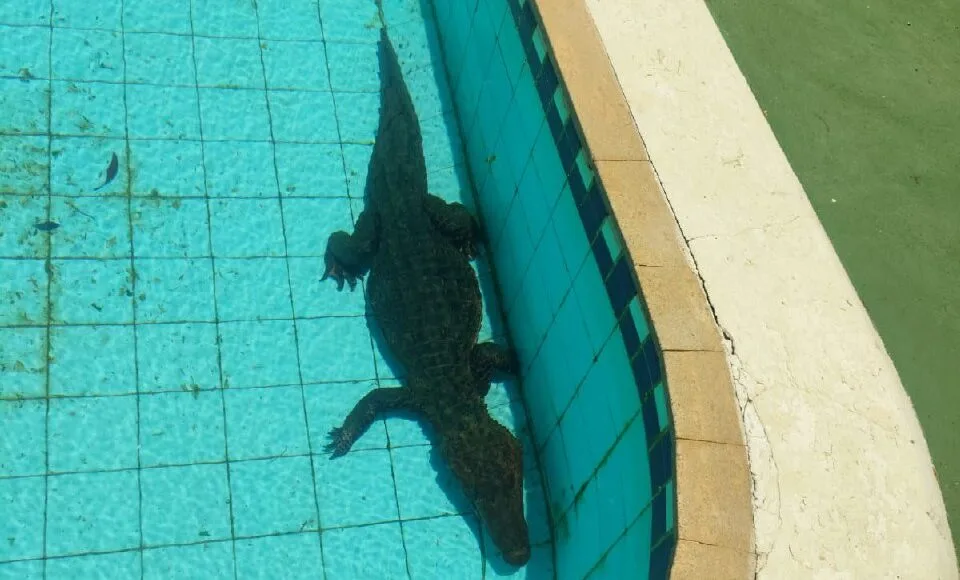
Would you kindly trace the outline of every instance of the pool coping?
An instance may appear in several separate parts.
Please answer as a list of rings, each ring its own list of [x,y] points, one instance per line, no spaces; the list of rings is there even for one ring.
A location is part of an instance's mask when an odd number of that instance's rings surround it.
[[[721,333],[687,247],[597,29],[584,0],[530,0],[538,14],[558,73],[568,93],[577,123],[623,239],[662,351],[676,440],[677,519],[678,538],[670,578],[753,578],[756,563],[751,483],[744,433]]]

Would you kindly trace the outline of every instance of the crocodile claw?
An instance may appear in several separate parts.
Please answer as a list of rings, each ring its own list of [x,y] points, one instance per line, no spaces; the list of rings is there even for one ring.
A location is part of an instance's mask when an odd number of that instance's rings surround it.
[[[345,282],[348,284],[351,290],[355,289],[357,284],[358,276],[346,272],[343,267],[339,265],[336,261],[328,256],[326,260],[326,269],[320,281],[324,281],[329,278],[334,279],[337,283],[337,287],[338,291],[342,291]]]
[[[343,427],[339,427],[331,430],[329,434],[330,442],[327,443],[324,449],[326,452],[331,453],[330,460],[346,454],[352,444],[345,435]]]

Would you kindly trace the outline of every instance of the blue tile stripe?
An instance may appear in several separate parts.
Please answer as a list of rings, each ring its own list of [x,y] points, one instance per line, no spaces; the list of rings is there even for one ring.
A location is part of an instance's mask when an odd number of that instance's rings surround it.
[[[600,271],[630,359],[636,384],[641,400],[641,411],[649,447],[648,451],[652,488],[655,495],[652,501],[651,548],[649,579],[668,578],[676,543],[676,528],[673,522],[667,522],[668,504],[675,510],[675,486],[667,486],[674,476],[675,440],[671,422],[663,428],[658,418],[653,389],[664,382],[662,358],[645,306],[636,313],[627,307],[635,297],[642,302],[632,267],[623,251],[615,258],[600,231],[606,222],[616,230],[605,193],[599,182],[583,174],[578,159],[585,148],[558,73],[543,39],[541,25],[531,0],[507,0],[518,28],[526,57],[564,170],[595,260]],[[650,330],[645,337],[639,332],[641,328]],[[646,319],[635,320],[638,314]]]

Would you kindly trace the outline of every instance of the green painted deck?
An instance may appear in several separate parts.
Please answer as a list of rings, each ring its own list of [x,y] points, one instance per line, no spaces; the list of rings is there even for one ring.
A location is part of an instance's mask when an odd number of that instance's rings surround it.
[[[708,5],[808,195],[884,341],[915,406],[929,444],[949,514],[955,545],[960,546],[960,1],[941,0],[919,3],[908,0],[868,0],[858,3],[838,3],[825,0],[773,0],[762,3],[733,0],[708,0]]]

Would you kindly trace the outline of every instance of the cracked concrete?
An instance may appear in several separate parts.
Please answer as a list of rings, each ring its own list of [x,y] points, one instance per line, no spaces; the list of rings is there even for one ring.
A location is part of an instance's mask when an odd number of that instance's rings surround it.
[[[781,229],[799,220],[801,216],[794,216],[788,220],[780,222],[768,224],[747,228],[731,234],[725,234],[722,236],[718,234],[705,234],[700,236],[689,238],[685,237],[685,241],[689,244],[695,241],[705,239],[712,239],[717,240],[723,237],[736,237],[747,233],[756,232],[766,232],[773,229]]]
[[[752,479],[757,578],[885,578],[954,580],[959,576],[942,498],[919,423],[881,341],[796,178],[702,0],[586,0],[683,236],[723,336],[745,433]]]

